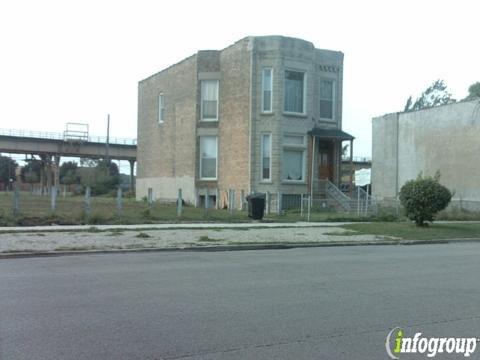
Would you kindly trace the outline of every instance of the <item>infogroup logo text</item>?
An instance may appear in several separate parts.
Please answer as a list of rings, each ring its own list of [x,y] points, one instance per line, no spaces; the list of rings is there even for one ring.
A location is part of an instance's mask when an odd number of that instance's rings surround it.
[[[388,333],[385,344],[387,353],[391,359],[399,359],[400,354],[410,354],[408,353],[424,354],[429,358],[434,358],[438,353],[457,354],[463,354],[464,357],[470,357],[475,351],[477,344],[480,340],[475,337],[469,338],[454,338],[422,337],[422,333],[419,332],[415,334],[413,338],[404,336],[404,332],[401,327],[396,327]]]

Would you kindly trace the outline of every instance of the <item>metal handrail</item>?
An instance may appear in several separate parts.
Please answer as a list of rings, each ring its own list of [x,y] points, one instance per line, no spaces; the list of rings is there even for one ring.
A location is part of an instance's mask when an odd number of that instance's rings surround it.
[[[49,132],[33,131],[29,130],[11,129],[0,129],[0,136],[23,137],[42,139],[59,140],[67,141],[71,140],[84,141],[98,143],[106,143],[107,138],[103,136],[89,136],[87,137],[79,135],[80,136],[71,136],[71,133],[67,136],[63,133]],[[109,144],[128,145],[137,145],[137,139],[121,138],[115,138],[109,137]]]

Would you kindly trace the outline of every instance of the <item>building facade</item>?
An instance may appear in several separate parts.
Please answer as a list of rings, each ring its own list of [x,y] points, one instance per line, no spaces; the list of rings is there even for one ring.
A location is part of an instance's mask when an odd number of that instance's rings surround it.
[[[480,209],[480,169],[478,165],[478,155],[480,151],[480,100],[460,102],[412,112],[396,113],[386,115],[372,119],[372,193],[378,200],[391,200],[396,198],[403,184],[407,181],[415,178],[421,173],[425,176],[434,176],[438,170],[441,175],[440,182],[454,192],[452,205],[459,205],[463,208],[476,210]]]
[[[317,192],[318,180],[323,179],[337,185],[340,181],[341,151],[343,141],[353,141],[353,137],[341,131],[342,113],[343,53],[336,51],[316,49],[311,42],[279,36],[245,37],[222,51],[201,51],[168,68],[141,81],[138,88],[138,137],[137,198],[143,198],[151,187],[155,199],[174,199],[181,187],[185,201],[195,203],[204,201],[207,192],[212,205],[224,206],[229,189],[235,190],[236,202],[240,207],[240,193],[265,192],[297,195]]]

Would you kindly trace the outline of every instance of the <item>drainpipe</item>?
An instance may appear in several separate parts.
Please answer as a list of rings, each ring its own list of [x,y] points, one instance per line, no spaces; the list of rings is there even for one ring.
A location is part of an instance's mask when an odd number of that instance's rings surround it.
[[[254,48],[255,48],[254,44],[255,38],[251,37],[249,45],[250,49],[250,88],[249,105],[250,109],[249,114],[249,135],[248,139],[249,145],[249,157],[248,176],[249,178],[248,183],[249,185],[248,194],[252,193],[252,186],[253,182],[252,175],[252,134],[254,133],[252,128],[253,124],[253,93],[254,73],[253,69],[254,53]]]
[[[396,152],[395,150],[396,155],[395,168],[395,187],[396,199],[398,202],[399,186],[399,113],[397,113],[396,116],[396,142],[395,147],[396,145]]]
[[[310,194],[312,200],[313,198],[313,194],[314,184],[313,186],[314,178],[315,160],[315,148],[316,138],[313,134],[312,137],[312,156],[311,175],[311,182],[310,187],[311,185]]]

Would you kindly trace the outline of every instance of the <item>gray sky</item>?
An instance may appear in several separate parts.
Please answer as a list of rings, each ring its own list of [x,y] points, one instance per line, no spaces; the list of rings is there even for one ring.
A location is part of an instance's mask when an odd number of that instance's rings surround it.
[[[49,1],[13,1],[1,0],[0,7],[0,127],[62,132],[66,122],[89,122],[91,134],[105,135],[107,112],[112,116],[111,135],[136,138],[137,104],[137,85],[138,81],[202,49],[221,49],[248,35],[281,35],[297,37],[313,42],[316,47],[345,52],[344,75],[344,129],[357,138],[354,148],[356,156],[371,156],[371,117],[402,110],[408,95],[417,95],[436,79],[444,79],[454,97],[460,99],[466,96],[468,85],[480,80],[480,56],[478,18],[480,2],[467,0],[445,1],[408,0],[396,1],[258,1],[142,1]]]

